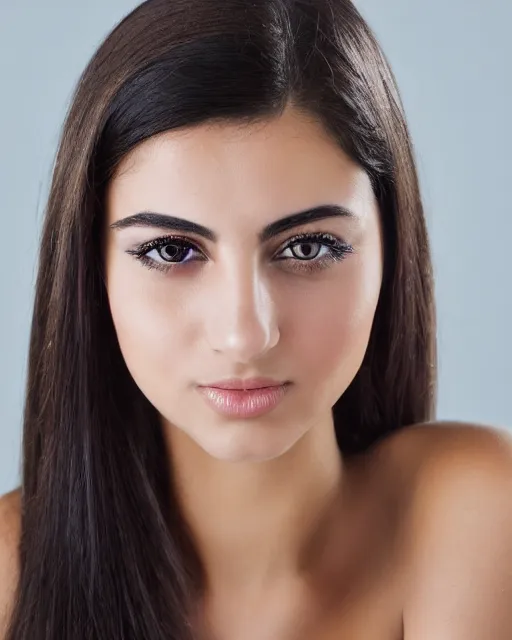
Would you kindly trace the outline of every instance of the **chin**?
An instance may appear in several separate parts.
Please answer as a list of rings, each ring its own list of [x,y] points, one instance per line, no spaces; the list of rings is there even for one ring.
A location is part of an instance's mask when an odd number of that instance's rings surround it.
[[[229,432],[225,431],[221,434],[217,433],[213,438],[207,440],[202,438],[195,442],[210,456],[220,461],[236,463],[241,462],[248,463],[263,462],[278,458],[294,446],[301,434],[296,434],[296,437],[277,432],[274,425],[271,431],[263,428],[249,425],[233,425],[234,429]]]

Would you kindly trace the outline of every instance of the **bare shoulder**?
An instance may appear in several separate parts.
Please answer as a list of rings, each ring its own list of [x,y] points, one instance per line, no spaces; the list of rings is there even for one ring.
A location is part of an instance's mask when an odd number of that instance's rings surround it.
[[[501,640],[509,639],[512,627],[512,483],[512,435],[504,429],[482,425],[452,422],[438,422],[412,426],[394,434],[380,448],[384,458],[401,475],[403,498],[408,497],[406,555],[408,581],[403,611],[405,639],[434,637],[438,640],[477,640],[485,637]]]
[[[458,469],[460,463],[468,462],[476,455],[481,463],[485,462],[500,469],[502,464],[508,467],[512,450],[512,434],[504,429],[473,423],[446,421],[415,424],[391,434],[379,447],[387,457],[405,471],[415,472],[436,466],[438,470],[440,466],[446,466],[446,470]]]
[[[13,601],[13,597],[18,575],[18,549],[21,520],[21,489],[16,489],[0,497],[0,638],[4,636],[6,622],[10,612]]]

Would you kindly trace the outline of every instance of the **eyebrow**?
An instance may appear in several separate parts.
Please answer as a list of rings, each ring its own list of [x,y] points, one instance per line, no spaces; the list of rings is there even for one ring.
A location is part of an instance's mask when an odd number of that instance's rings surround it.
[[[113,229],[123,229],[131,227],[147,227],[193,233],[203,237],[213,242],[217,242],[218,236],[216,232],[202,225],[189,220],[165,214],[148,211],[144,211],[119,220],[109,225]],[[263,243],[289,229],[316,221],[334,217],[357,218],[356,214],[345,206],[330,204],[326,204],[307,209],[287,216],[270,223],[261,230],[258,235],[259,242]]]

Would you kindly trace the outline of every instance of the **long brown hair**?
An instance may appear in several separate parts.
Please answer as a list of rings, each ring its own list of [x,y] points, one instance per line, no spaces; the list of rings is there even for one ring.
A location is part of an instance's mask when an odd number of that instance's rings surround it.
[[[249,123],[276,117],[290,104],[319,120],[348,155],[367,171],[381,210],[385,244],[383,284],[365,360],[352,383],[333,408],[338,445],[345,457],[362,453],[391,431],[434,417],[436,381],[435,321],[431,261],[413,150],[394,76],[369,27],[349,0],[171,0],[147,0],[119,23],[97,50],[79,80],[61,134],[43,226],[30,344],[23,437],[22,510],[19,583],[8,639],[13,640],[183,640],[193,637],[190,613],[203,581],[201,564],[169,483],[170,470],[157,413],[140,391],[125,366],[116,337],[103,279],[102,232],[105,188],[122,158],[140,142],[161,132],[213,120]]]

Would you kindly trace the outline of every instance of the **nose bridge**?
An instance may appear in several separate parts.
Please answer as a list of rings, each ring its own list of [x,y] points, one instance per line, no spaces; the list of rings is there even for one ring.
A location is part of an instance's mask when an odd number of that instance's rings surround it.
[[[214,277],[217,281],[213,289],[215,296],[213,301],[214,311],[208,315],[206,331],[211,348],[227,355],[234,361],[247,362],[258,358],[275,345],[278,339],[278,331],[275,304],[272,298],[268,280],[264,278],[256,261],[247,260],[247,255],[237,260],[228,261],[222,269],[219,265]]]

